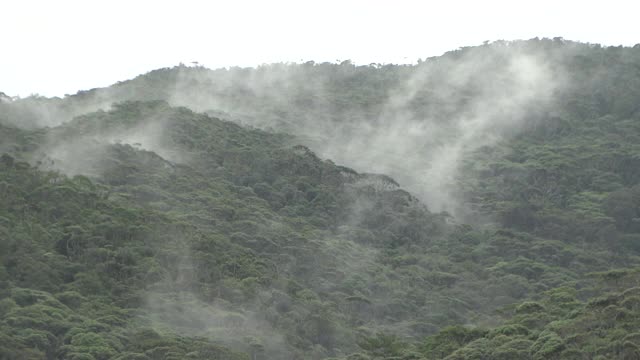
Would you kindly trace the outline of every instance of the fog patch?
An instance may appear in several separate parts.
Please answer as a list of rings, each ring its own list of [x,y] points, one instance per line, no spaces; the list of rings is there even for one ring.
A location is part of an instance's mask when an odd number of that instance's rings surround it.
[[[55,128],[50,131],[45,138],[45,142],[35,153],[32,158],[33,163],[46,170],[55,170],[69,176],[80,175],[95,177],[102,177],[110,168],[109,164],[118,159],[110,159],[110,151],[115,146],[129,146],[133,150],[145,152],[153,152],[169,163],[183,163],[189,158],[175,146],[171,142],[165,133],[169,120],[161,116],[153,117],[140,120],[131,126],[114,126],[109,128],[99,129],[82,130],[72,126]],[[100,119],[90,119],[80,121],[100,121]]]
[[[495,55],[483,60],[476,55],[470,55],[454,61],[441,60],[419,66],[417,71],[400,86],[390,92],[389,99],[380,117],[372,121],[365,121],[339,128],[313,147],[324,156],[357,169],[389,174],[424,201],[433,210],[460,214],[462,205],[456,195],[458,170],[464,155],[485,146],[494,145],[499,141],[518,132],[523,126],[528,114],[534,107],[547,105],[554,90],[559,85],[544,61],[532,54],[511,52],[506,52],[497,58],[504,63],[495,70]],[[419,105],[427,100],[428,106]]]
[[[86,92],[80,92],[76,95],[63,98],[48,98],[36,95],[24,98],[12,98],[0,96],[0,120],[10,125],[23,129],[33,129],[49,127],[55,127],[68,122],[77,116],[88,113],[100,110],[109,111],[115,100],[109,97],[106,91],[88,91]]]
[[[169,332],[185,336],[206,338],[213,342],[235,350],[245,352],[260,359],[275,358],[287,359],[292,357],[292,351],[285,341],[284,337],[278,332],[256,311],[244,309],[221,300],[217,301],[205,302],[189,291],[177,291],[169,293],[159,291],[146,293],[143,320],[158,332]]]

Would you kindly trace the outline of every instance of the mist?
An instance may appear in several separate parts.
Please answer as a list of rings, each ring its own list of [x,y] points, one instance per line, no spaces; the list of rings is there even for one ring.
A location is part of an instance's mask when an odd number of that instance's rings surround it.
[[[289,359],[294,358],[294,350],[279,331],[270,324],[261,304],[269,301],[272,296],[268,291],[262,292],[252,304],[235,304],[220,298],[219,294],[225,286],[220,284],[217,290],[218,296],[212,296],[208,299],[204,300],[194,281],[197,273],[204,270],[199,269],[186,239],[173,236],[174,247],[169,256],[177,261],[166,269],[163,280],[144,290],[143,298],[144,302],[137,319],[138,325],[149,326],[159,333],[170,333],[193,337],[205,338],[215,343],[232,349],[250,354],[252,358],[274,358]]]
[[[566,82],[562,69],[549,67],[550,53],[539,46],[518,42],[498,42],[472,48],[465,48],[411,65],[383,65],[357,66],[346,60],[338,65],[329,63],[275,64],[252,68],[237,68],[210,70],[200,66],[160,69],[108,88],[85,91],[63,99],[23,99],[4,103],[12,105],[4,116],[11,125],[26,127],[58,126],[83,113],[110,108],[113,103],[131,100],[165,100],[174,106],[183,106],[247,126],[297,135],[297,141],[309,147],[320,156],[362,172],[371,172],[389,175],[425,203],[434,212],[444,211],[462,218],[470,214],[457,184],[461,162],[464,155],[511,138],[552,111],[551,98]],[[101,134],[101,141],[139,144],[171,161],[179,160],[180,154],[162,152],[157,139],[162,133],[163,121],[151,122],[127,134]],[[64,150],[54,149],[53,154],[59,154]]]
[[[545,55],[538,50],[510,43],[495,44],[450,53],[440,58],[429,59],[414,66],[395,66],[375,65],[365,68],[344,62],[339,66],[325,64],[271,65],[252,70],[208,71],[201,69],[183,68],[178,70],[173,93],[169,97],[171,103],[218,115],[246,125],[296,134],[301,142],[308,146],[320,156],[361,171],[388,174],[423,201],[434,211],[444,211],[462,217],[466,212],[456,184],[462,157],[479,149],[513,137],[523,129],[552,111],[551,101],[555,92],[562,88],[564,79],[560,71],[551,68]]]

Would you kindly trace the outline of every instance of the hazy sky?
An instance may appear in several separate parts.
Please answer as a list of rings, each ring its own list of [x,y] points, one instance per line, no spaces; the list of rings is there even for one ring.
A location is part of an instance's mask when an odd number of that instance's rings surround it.
[[[285,1],[183,1],[112,0],[106,1],[74,0],[0,0],[0,91],[13,95],[27,96],[33,93],[50,96],[59,96],[128,79],[152,69],[196,61],[208,67],[249,66],[272,62],[353,60],[356,64],[411,62],[463,46],[477,45],[486,40],[506,40],[561,36],[566,39],[611,45],[633,45],[640,42],[640,27],[637,22],[640,6],[634,1],[609,0],[605,1],[499,1],[495,0],[473,1],[351,1],[347,0]]]

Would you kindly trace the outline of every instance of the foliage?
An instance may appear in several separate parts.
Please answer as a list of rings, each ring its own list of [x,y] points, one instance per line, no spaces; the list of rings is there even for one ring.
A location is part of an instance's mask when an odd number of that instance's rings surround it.
[[[386,91],[421,69],[420,65],[282,64],[250,69],[213,70],[181,67],[157,70],[106,89],[95,89],[62,99],[29,98],[0,103],[0,282],[0,359],[326,359],[518,359],[638,358],[640,345],[638,276],[640,243],[640,126],[639,49],[608,47],[545,39],[495,44],[457,50],[429,62],[528,47],[541,51],[555,70],[569,71],[566,87],[554,95],[552,107],[533,110],[524,130],[491,146],[464,153],[457,183],[466,213],[454,221],[445,213],[435,214],[386,175],[360,173],[319,158],[311,149],[315,140],[241,126],[235,122],[274,124],[282,132],[309,125],[308,119],[329,124],[361,120],[380,111]],[[416,116],[441,108],[443,121],[462,103],[440,107],[426,90],[418,94],[410,110]],[[274,93],[247,88],[242,79],[269,79],[282,72],[294,79],[292,88],[274,82]],[[197,100],[212,94],[226,97],[241,113],[231,114],[197,107]],[[183,92],[194,109],[170,106],[173,84],[192,84]],[[53,127],[40,127],[43,113],[69,121]],[[307,79],[321,79],[327,98],[319,98]],[[118,101],[107,111],[93,111],[107,98]],[[274,94],[286,90],[287,102]],[[219,120],[217,114],[236,122]]]

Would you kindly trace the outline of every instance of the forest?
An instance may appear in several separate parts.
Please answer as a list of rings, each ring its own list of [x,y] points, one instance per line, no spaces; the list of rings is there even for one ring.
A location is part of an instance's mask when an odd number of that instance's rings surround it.
[[[141,360],[188,359],[255,360],[278,359],[388,360],[471,359],[640,359],[640,47],[609,47],[566,40],[539,38],[523,41],[500,41],[459,49],[409,65],[334,63],[288,63],[212,70],[198,65],[159,69],[113,85],[52,98],[35,95],[19,99],[0,92],[0,359]]]

